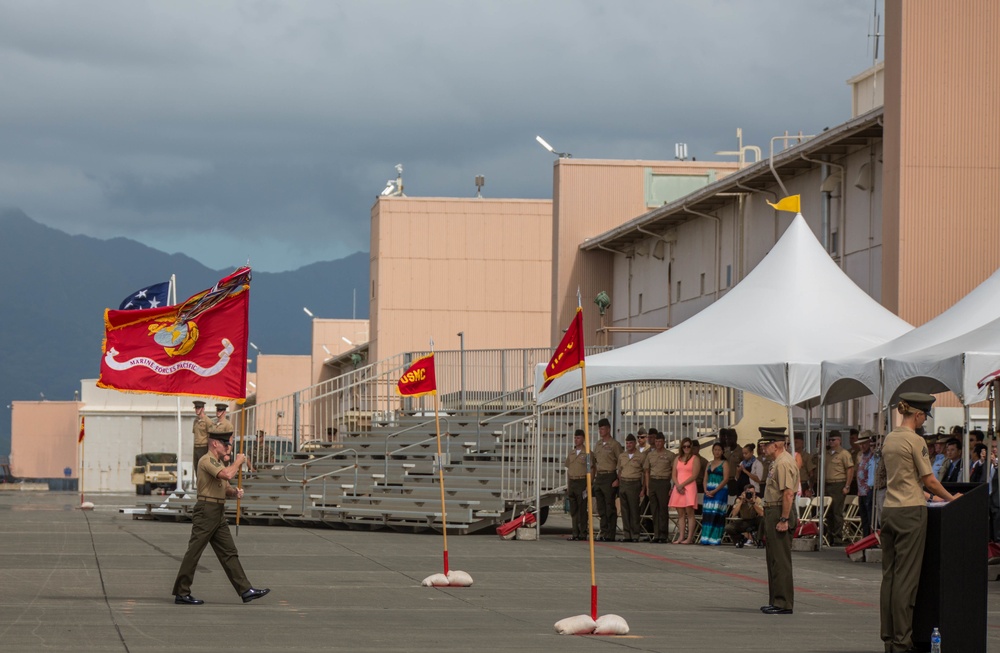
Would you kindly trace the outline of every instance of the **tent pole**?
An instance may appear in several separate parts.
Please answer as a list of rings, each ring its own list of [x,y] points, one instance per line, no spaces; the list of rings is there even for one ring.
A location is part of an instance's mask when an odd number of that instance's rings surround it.
[[[817,512],[819,537],[818,542],[818,549],[822,551],[824,539],[825,523],[823,507],[825,498],[825,462],[827,450],[826,443],[826,412],[825,407],[821,410],[820,457],[818,481],[818,501]]]
[[[789,433],[790,451],[793,456],[795,455],[794,440],[793,409],[791,405],[787,406],[788,429]]]
[[[969,405],[964,405],[964,422],[963,447],[963,459],[962,478],[965,483],[969,482],[969,470],[971,458],[971,453],[969,449],[971,420],[971,411]]]

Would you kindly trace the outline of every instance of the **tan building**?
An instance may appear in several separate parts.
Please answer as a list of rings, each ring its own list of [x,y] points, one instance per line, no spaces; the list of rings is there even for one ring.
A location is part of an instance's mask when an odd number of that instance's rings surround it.
[[[371,231],[370,348],[372,360],[385,359],[403,352],[428,350],[431,338],[438,350],[461,348],[459,332],[463,332],[465,348],[481,349],[537,346],[548,341],[550,320],[552,232],[552,202],[548,200],[380,197],[371,210]]]
[[[633,219],[581,244],[587,268],[604,269],[610,251],[613,258],[612,323],[619,327],[676,325],[717,299],[755,267],[787,227],[792,215],[774,211],[764,201],[801,193],[803,215],[835,261],[865,291],[913,325],[920,325],[944,311],[1000,267],[1000,222],[994,218],[1000,199],[1000,153],[991,145],[1000,138],[1000,126],[994,118],[1000,110],[1000,51],[991,29],[1000,23],[1000,5],[984,0],[945,7],[930,0],[888,0],[886,61],[849,80],[854,110],[863,113],[820,134],[776,142],[774,155],[733,175]],[[876,402],[871,398],[832,408],[831,415],[856,425],[871,426]],[[935,412],[938,425],[962,422],[955,397],[944,396]],[[647,335],[619,333],[611,341],[622,346]]]
[[[52,489],[77,489],[76,481],[78,477],[77,444],[80,426],[79,411],[81,406],[80,402],[32,401],[14,401],[11,405],[12,434],[30,434],[30,437],[13,437],[11,449],[11,471],[16,478],[48,480]]]
[[[553,172],[551,298],[551,316],[549,339],[554,346],[560,340],[563,330],[572,319],[577,305],[577,290],[580,290],[584,305],[591,309],[597,292],[610,291],[613,251],[597,249],[584,256],[580,249],[580,244],[641,214],[704,187],[738,169],[738,163],[731,162],[612,160],[595,160],[560,158],[555,161]],[[601,323],[596,311],[585,310],[584,332],[589,344],[605,344],[593,337]]]

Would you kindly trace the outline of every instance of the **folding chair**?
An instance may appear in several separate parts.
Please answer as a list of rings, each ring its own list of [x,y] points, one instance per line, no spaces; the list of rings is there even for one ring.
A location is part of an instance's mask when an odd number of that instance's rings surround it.
[[[860,539],[862,533],[861,524],[861,518],[859,513],[860,505],[859,497],[855,495],[849,495],[845,501],[845,509],[843,525],[843,538],[849,542],[854,542]]]

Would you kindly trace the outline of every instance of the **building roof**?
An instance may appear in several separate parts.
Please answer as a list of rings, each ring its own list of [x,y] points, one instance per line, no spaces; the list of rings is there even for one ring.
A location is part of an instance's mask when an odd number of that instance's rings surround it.
[[[711,213],[731,203],[733,193],[748,193],[765,192],[778,198],[773,190],[776,183],[775,172],[784,181],[815,167],[818,163],[809,160],[827,157],[834,161],[856,148],[868,145],[872,139],[882,138],[883,107],[879,107],[860,116],[774,154],[772,159],[766,158],[670,203],[652,210],[598,236],[585,240],[579,248],[586,251],[602,248],[621,250],[650,236],[641,230],[662,232],[699,217],[693,210],[702,213]]]

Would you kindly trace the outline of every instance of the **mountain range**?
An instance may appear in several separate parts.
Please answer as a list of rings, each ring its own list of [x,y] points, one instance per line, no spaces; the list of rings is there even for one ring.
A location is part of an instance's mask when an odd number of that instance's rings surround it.
[[[186,255],[165,253],[127,238],[102,239],[66,233],[37,223],[19,209],[0,210],[0,401],[5,407],[15,400],[73,400],[81,379],[98,377],[104,327],[103,309],[116,307],[128,295],[145,286],[177,277],[178,301],[212,286],[232,270],[212,270]],[[341,259],[314,263],[293,271],[274,273],[254,271],[251,284],[250,339],[266,354],[309,354],[311,345],[311,321],[302,309],[307,306],[316,316],[326,318],[352,318],[354,289],[362,299],[357,306],[357,319],[368,318],[369,255],[364,251]],[[0,417],[0,455],[10,454],[10,410]]]

